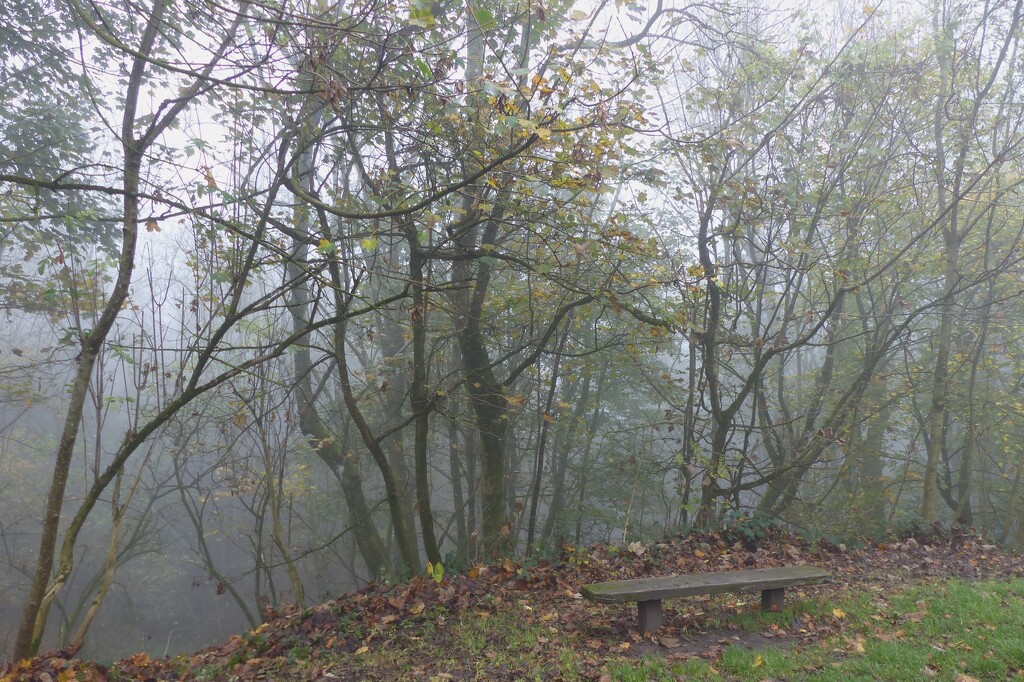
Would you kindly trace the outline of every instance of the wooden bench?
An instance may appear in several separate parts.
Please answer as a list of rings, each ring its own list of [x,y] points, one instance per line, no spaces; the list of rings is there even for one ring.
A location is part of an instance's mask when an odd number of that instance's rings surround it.
[[[773,611],[782,610],[785,588],[797,585],[819,582],[828,578],[830,574],[827,570],[809,566],[785,567],[638,579],[597,583],[584,586],[581,593],[588,599],[601,603],[618,603],[639,602],[639,632],[655,632],[661,625],[661,603],[663,599],[703,594],[710,594],[761,589],[761,610]]]

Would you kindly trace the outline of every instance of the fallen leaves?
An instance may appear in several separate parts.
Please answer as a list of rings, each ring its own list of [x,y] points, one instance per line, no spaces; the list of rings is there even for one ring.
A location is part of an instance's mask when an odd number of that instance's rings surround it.
[[[888,642],[895,641],[904,637],[906,633],[902,628],[894,631],[881,631],[875,633],[874,637],[880,641]]]
[[[0,682],[20,682],[24,680],[31,680],[41,682],[108,682],[109,678],[107,668],[91,662],[66,658],[60,654],[53,654],[29,659],[24,659],[0,669]]]
[[[927,615],[927,604],[923,601],[919,601],[914,604],[917,606],[917,611],[904,614],[903,617],[906,621],[917,623],[919,623],[923,621]]]
[[[308,609],[279,606],[263,626],[180,660],[154,659],[139,653],[112,666],[123,679],[171,680],[206,666],[223,669],[242,682],[276,678],[294,647],[309,647],[308,679],[361,679],[360,665],[375,665],[378,653],[396,640],[432,642],[464,618],[500,624],[507,617],[539,631],[531,652],[539,666],[569,646],[576,647],[582,678],[599,679],[608,660],[656,651],[672,660],[695,656],[716,663],[727,645],[784,646],[834,637],[845,655],[862,654],[868,641],[896,641],[905,636],[901,624],[922,622],[929,614],[923,600],[898,616],[871,615],[875,632],[847,633],[849,616],[843,609],[828,607],[821,617],[802,613],[790,623],[775,623],[760,632],[744,633],[735,626],[735,614],[756,608],[757,597],[695,598],[665,602],[665,626],[647,640],[634,632],[636,613],[634,605],[597,605],[581,600],[580,586],[593,582],[660,575],[804,564],[827,567],[836,577],[831,584],[792,590],[793,600],[817,595],[826,602],[837,589],[878,595],[876,609],[881,611],[884,598],[908,582],[953,577],[970,580],[1024,575],[1024,562],[970,534],[936,529],[915,538],[854,547],[808,542],[772,530],[758,545],[739,533],[724,532],[692,535],[642,545],[567,547],[557,560],[524,564],[508,557],[491,566],[477,564],[461,575],[450,570],[430,572],[398,585],[370,584],[361,590]],[[23,680],[106,682],[110,676],[103,666],[49,654],[0,669],[0,682]],[[503,668],[503,655],[486,644],[476,659],[462,662],[471,670],[488,670],[490,679],[514,679],[524,671]],[[436,661],[426,660],[415,663],[423,672],[419,679],[461,679],[460,675],[438,668]],[[921,677],[936,676],[939,671],[925,668]]]
[[[861,635],[857,635],[852,638],[843,638],[847,646],[846,652],[850,653],[858,654],[865,653],[865,638]]]
[[[657,638],[658,643],[665,648],[671,649],[680,647],[682,643],[678,638],[665,635]]]

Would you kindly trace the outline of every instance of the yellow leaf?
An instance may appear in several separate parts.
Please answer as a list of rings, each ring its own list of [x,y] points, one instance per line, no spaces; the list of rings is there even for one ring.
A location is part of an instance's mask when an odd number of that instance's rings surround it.
[[[753,663],[752,667],[756,668],[762,665],[763,665],[764,661],[762,656],[761,655],[757,655]]]
[[[695,549],[694,552],[694,556],[697,558],[704,558],[706,555],[703,551],[699,549]]]
[[[841,619],[845,618],[845,613],[842,609],[836,608],[834,609],[833,610],[833,614],[836,618]]]
[[[551,128],[541,127],[537,127],[535,131],[536,135],[540,138],[545,140],[550,138],[552,133]]]
[[[358,655],[366,654],[369,650],[369,646],[363,645],[358,649],[354,652]]]

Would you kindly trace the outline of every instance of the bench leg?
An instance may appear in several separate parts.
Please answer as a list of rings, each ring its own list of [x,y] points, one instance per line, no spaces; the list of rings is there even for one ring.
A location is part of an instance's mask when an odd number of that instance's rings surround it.
[[[650,600],[648,601],[639,601],[638,608],[639,619],[638,624],[640,633],[648,632],[653,633],[659,629],[661,624],[661,600]]]
[[[762,590],[761,597],[761,607],[762,611],[782,611],[784,603],[784,588],[778,588],[776,589],[768,589]]]

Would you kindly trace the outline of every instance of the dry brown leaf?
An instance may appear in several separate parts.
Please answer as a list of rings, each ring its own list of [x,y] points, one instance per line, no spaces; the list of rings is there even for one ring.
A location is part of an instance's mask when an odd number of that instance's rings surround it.
[[[853,653],[865,653],[865,648],[864,643],[865,641],[863,636],[859,635],[855,638],[846,638],[846,641],[849,646],[849,651]]]

